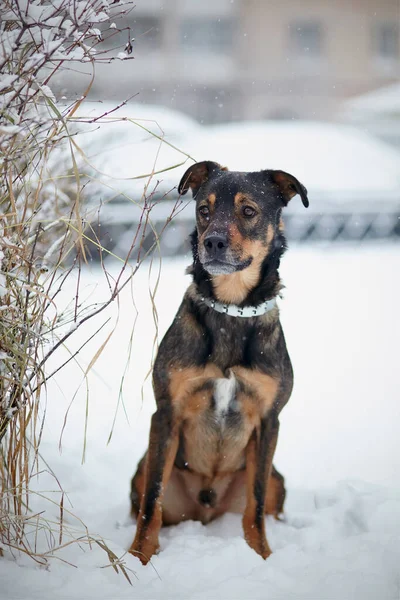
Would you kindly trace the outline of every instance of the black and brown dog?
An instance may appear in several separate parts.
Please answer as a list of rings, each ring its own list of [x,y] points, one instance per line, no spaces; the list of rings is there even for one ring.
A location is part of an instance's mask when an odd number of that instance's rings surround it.
[[[308,206],[307,190],[294,176],[279,170],[266,170],[258,172],[231,172],[214,162],[206,161],[191,166],[182,178],[178,190],[184,195],[190,187],[195,198],[197,227],[192,235],[193,263],[190,272],[193,278],[175,318],[161,343],[154,366],[153,381],[157,410],[152,417],[148,451],[141,461],[133,478],[131,491],[132,513],[138,516],[136,536],[129,551],[146,564],[159,547],[158,535],[162,524],[175,524],[190,518],[206,523],[225,512],[242,512],[244,534],[247,544],[266,559],[271,552],[265,534],[265,514],[279,515],[282,511],[285,495],[284,480],[272,465],[279,429],[279,413],[290,398],[293,382],[293,374],[275,300],[282,287],[278,271],[281,257],[286,248],[281,217],[282,210],[294,195],[299,194],[305,207]]]

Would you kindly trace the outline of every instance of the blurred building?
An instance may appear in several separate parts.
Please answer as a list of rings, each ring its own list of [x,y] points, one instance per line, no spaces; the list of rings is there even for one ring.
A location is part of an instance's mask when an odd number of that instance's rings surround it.
[[[136,101],[162,104],[185,112],[206,123],[241,119],[292,118],[333,119],[343,101],[349,98],[398,81],[400,76],[400,45],[399,40],[400,0],[139,0],[123,24],[129,25],[135,38],[133,53],[135,60],[128,63],[115,63],[98,68],[93,93],[99,97],[117,99],[139,92]]]

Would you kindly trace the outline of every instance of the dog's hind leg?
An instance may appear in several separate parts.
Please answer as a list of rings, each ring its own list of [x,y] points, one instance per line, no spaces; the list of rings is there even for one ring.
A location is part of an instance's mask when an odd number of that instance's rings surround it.
[[[230,512],[243,514],[246,506],[246,470],[240,470],[232,476],[232,480],[223,498],[219,513]],[[283,476],[272,466],[271,474],[269,478],[266,493],[265,510],[265,514],[272,515],[275,519],[280,520],[280,516],[283,512],[283,507],[286,493]]]
[[[279,521],[279,515],[283,513],[284,502],[286,497],[286,491],[284,483],[284,478],[273,465],[272,467],[271,474],[268,481],[266,498],[265,511],[266,514],[274,516]]]
[[[162,523],[162,501],[164,489],[167,485],[173,466],[179,442],[179,432],[174,421],[171,407],[167,405],[158,409],[152,418],[150,434],[149,447],[145,463],[145,482],[144,491],[140,503],[140,509],[138,517],[136,535],[129,552],[138,557],[143,564],[147,564],[151,557],[157,550],[159,546],[158,536]]]

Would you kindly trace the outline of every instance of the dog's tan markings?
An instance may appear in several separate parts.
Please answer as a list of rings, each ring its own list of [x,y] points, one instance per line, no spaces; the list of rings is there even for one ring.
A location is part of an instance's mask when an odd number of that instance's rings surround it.
[[[218,507],[218,514],[223,514],[227,512],[243,514],[246,507],[246,495],[247,491],[246,482],[247,470],[239,470],[231,476],[229,485]],[[284,485],[284,479],[273,467],[269,480],[267,488],[267,493],[265,507],[265,514],[273,516],[278,520],[283,511],[283,506],[286,493]]]
[[[247,205],[255,209],[256,213],[257,213],[251,221],[250,223],[252,227],[259,221],[260,217],[259,210],[259,206],[258,204],[251,195],[239,192],[234,196],[234,203],[236,211],[236,216],[240,218],[244,218],[241,212],[241,208],[243,205]],[[246,220],[245,223],[246,226]]]
[[[280,232],[284,232],[285,227],[284,226],[284,222],[282,218],[281,217],[279,223],[278,228]]]
[[[209,206],[212,212],[214,210],[215,206],[216,199],[216,195],[214,193],[210,193],[212,194],[209,194],[208,199]]]
[[[266,241],[268,246],[269,246],[274,236],[274,229],[272,224],[269,224],[267,228],[267,232]]]
[[[230,243],[233,247],[241,248],[243,244],[244,240],[243,236],[242,235],[239,231],[237,226],[234,224],[229,224],[228,227],[228,232]]]
[[[218,459],[218,444],[220,440],[220,433],[217,429],[213,429],[205,422],[204,415],[207,406],[201,406],[200,399],[198,396],[199,410],[197,414],[193,411],[185,410],[185,420],[183,426],[183,433],[185,441],[185,458],[191,470],[199,474],[204,478],[211,479],[215,473],[215,469]],[[209,391],[206,395],[208,405],[211,399],[211,394]],[[207,487],[204,483],[203,488]],[[196,408],[192,405],[192,409]]]
[[[210,363],[202,367],[171,368],[169,375],[170,382],[169,385],[169,390],[172,403],[179,415],[183,409],[188,410],[195,410],[198,400],[196,392],[193,394],[194,390],[199,389],[203,385],[213,378],[223,377],[222,371],[214,365]],[[184,401],[189,400],[191,395],[193,399],[188,404]]]
[[[247,543],[252,548],[265,559],[271,554],[271,551],[266,538],[264,520],[260,521],[259,527],[256,526],[257,516],[257,505],[253,490],[255,485],[257,470],[257,445],[256,432],[254,431],[246,449],[246,464],[247,494],[246,507],[243,516],[242,523],[244,532],[244,536]]]
[[[245,384],[257,397],[260,403],[257,411],[259,416],[264,416],[273,407],[277,394],[279,386],[279,382],[274,378],[256,369],[249,369],[240,366],[236,366],[231,369],[237,378],[242,380]]]
[[[207,230],[206,230],[201,234],[199,235],[198,240],[198,247],[201,248],[203,247],[204,243],[204,241]]]
[[[259,273],[255,268],[249,269],[227,275],[219,275],[213,277],[214,291],[216,298],[221,302],[231,304],[238,304],[244,300],[248,294],[250,290],[254,288],[259,279]]]
[[[238,207],[245,203],[248,203],[256,208],[257,208],[258,204],[255,201],[251,195],[241,192],[239,192],[235,194],[234,199],[234,203],[236,207]]]
[[[234,202],[235,206],[239,206],[240,205],[245,201],[247,200],[247,196],[241,192],[239,192],[235,194],[234,198]]]
[[[242,251],[241,260],[245,260],[252,256],[252,262],[247,268],[228,275],[218,275],[212,277],[216,298],[222,302],[237,304],[241,303],[252,289],[256,286],[259,281],[260,275],[260,268],[263,260],[268,250],[260,240],[243,240],[241,244]]]
[[[258,240],[244,239],[242,243],[242,252],[243,260],[249,257],[253,258],[253,262],[260,266],[262,262],[267,254],[268,250],[267,243]]]
[[[206,409],[210,406],[211,399],[213,394],[213,387],[208,389],[203,388],[195,392],[189,392],[184,402],[184,406],[180,406],[181,411],[180,415],[183,420],[192,419],[194,423],[196,417],[203,414]],[[208,377],[204,382],[209,382]],[[201,381],[200,384],[201,387]]]
[[[174,525],[186,520],[198,520],[198,505],[196,501],[196,497],[193,493],[194,482],[200,477],[190,472],[174,467],[172,471],[169,484],[164,494],[163,509],[163,525]],[[200,491],[200,484],[198,488]]]

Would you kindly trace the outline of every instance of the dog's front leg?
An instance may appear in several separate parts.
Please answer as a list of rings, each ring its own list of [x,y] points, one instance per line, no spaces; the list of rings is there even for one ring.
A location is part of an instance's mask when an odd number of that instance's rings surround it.
[[[174,420],[172,409],[169,405],[159,408],[153,416],[151,422],[150,438],[146,464],[145,485],[145,490],[141,500],[140,509],[137,521],[136,535],[129,552],[139,558],[143,564],[147,563],[159,547],[158,535],[162,522],[162,501],[163,493],[168,482],[175,459],[179,443],[178,428]]]
[[[245,538],[248,544],[252,548],[265,559],[270,555],[271,551],[266,538],[265,529],[265,506],[267,490],[267,485],[272,466],[272,462],[277,442],[279,427],[278,417],[275,413],[271,413],[267,417],[263,418],[258,432],[254,430],[247,447],[246,452],[247,498],[246,508],[243,517],[243,526]]]

